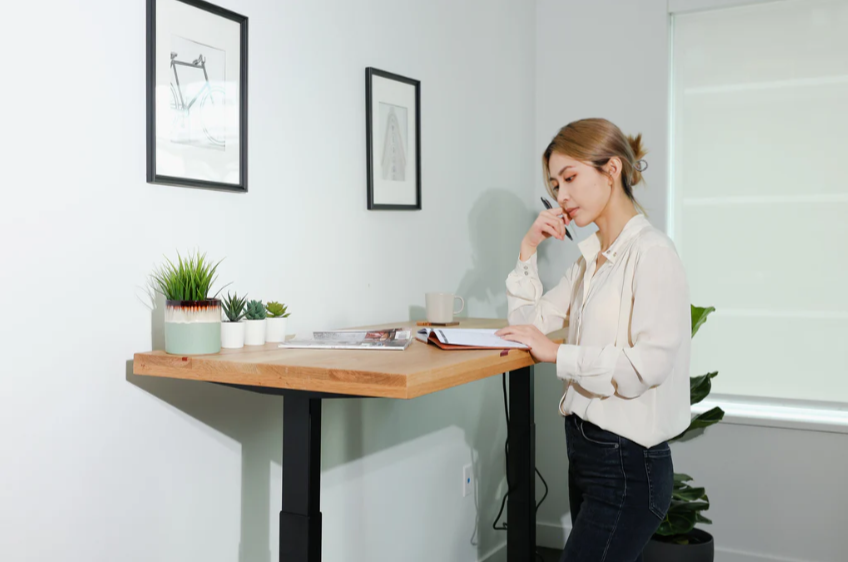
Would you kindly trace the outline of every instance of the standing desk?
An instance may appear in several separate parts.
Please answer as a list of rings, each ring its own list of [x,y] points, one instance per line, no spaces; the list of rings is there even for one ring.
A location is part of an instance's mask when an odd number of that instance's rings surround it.
[[[317,562],[321,561],[322,517],[320,509],[321,445],[321,409],[323,400],[371,397],[407,400],[510,371],[507,472],[509,489],[507,508],[507,561],[528,562],[535,559],[536,529],[535,506],[535,447],[533,358],[528,351],[513,349],[503,355],[501,350],[446,351],[416,340],[404,351],[280,349],[276,343],[223,350],[218,354],[194,356],[170,355],[161,350],[134,354],[133,372],[137,375],[204,381],[248,391],[284,396],[284,412],[282,471],[282,509],[280,515],[280,562]],[[498,328],[508,325],[504,319],[461,319],[460,328]],[[401,327],[417,329],[414,321],[366,327],[370,329]]]

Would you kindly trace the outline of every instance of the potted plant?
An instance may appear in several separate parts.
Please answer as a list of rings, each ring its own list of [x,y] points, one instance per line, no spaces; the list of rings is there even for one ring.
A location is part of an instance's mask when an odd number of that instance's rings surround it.
[[[290,314],[287,310],[287,306],[278,302],[273,301],[266,304],[267,317],[266,324],[266,342],[282,342],[285,340],[286,326],[286,319]]]
[[[643,551],[643,561],[648,562],[714,562],[714,546],[713,537],[707,532],[694,526],[698,523],[711,524],[711,520],[701,514],[710,507],[708,496],[703,487],[695,487],[690,484],[692,477],[685,474],[675,473],[672,502],[666,517],[653,537]],[[690,431],[708,427],[722,420],[725,412],[718,406],[694,417],[686,431],[668,441],[672,442],[678,440]],[[690,379],[690,404],[695,404],[703,400],[711,392],[711,380],[719,373],[713,372]],[[710,314],[715,311],[714,307],[704,308],[691,306],[692,326],[692,338]]]
[[[245,330],[245,345],[262,345],[265,343],[266,329],[266,319],[267,313],[264,304],[259,300],[252,300],[247,303]]]
[[[183,259],[179,254],[176,265],[166,257],[166,263],[151,274],[154,289],[165,296],[164,330],[166,353],[184,355],[209,354],[219,352],[221,347],[221,303],[216,294],[210,298],[209,292],[217,277],[216,272],[220,261],[213,264],[206,259],[206,254],[196,252]]]
[[[221,330],[221,337],[222,347],[232,349],[243,348],[245,340],[245,324],[242,320],[246,314],[246,308],[247,302],[246,297],[238,297],[237,294],[231,295],[228,293],[227,297],[223,300],[223,309],[226,320],[222,323]]]

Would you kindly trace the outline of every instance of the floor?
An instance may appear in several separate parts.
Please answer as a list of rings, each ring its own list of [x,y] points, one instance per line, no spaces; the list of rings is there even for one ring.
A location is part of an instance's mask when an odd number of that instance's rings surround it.
[[[535,562],[559,562],[562,553],[560,550],[538,547],[537,551],[541,556],[542,558],[537,557]]]

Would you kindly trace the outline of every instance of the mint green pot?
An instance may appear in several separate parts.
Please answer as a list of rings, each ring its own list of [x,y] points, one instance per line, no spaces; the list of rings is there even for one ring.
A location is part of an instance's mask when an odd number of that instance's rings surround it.
[[[201,301],[189,301],[167,300],[165,314],[164,330],[166,353],[180,355],[197,355],[218,353],[221,349],[221,302],[218,298]]]

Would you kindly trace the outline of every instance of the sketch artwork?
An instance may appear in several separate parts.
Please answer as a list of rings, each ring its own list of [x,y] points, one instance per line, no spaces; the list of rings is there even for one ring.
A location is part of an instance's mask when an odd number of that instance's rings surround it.
[[[404,182],[406,178],[407,154],[407,133],[408,129],[407,114],[407,108],[380,102],[381,122],[383,126],[383,151],[381,161],[383,180]]]
[[[226,150],[227,129],[226,112],[226,93],[223,85],[226,79],[226,52],[222,50],[178,36],[172,36],[170,58],[170,107],[172,116],[170,141],[175,143],[186,144],[197,147],[220,150]]]

